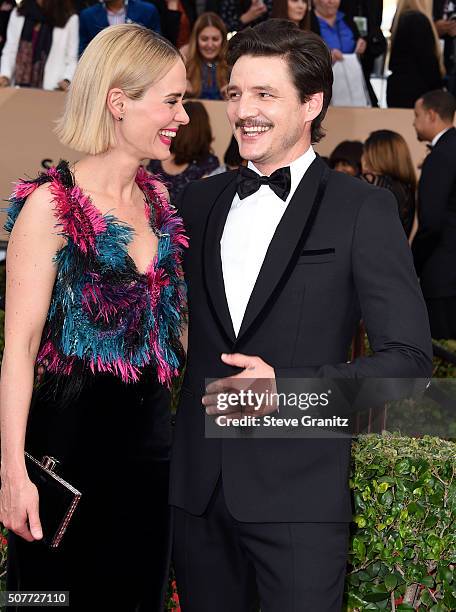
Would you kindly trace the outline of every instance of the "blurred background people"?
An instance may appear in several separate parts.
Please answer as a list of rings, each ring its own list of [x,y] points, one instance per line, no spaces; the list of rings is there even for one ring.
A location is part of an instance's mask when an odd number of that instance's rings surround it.
[[[272,9],[272,0],[220,0],[219,9],[219,13],[225,24],[228,32],[236,32],[247,26],[253,26],[265,20],[271,15]]]
[[[391,72],[387,84],[387,103],[389,107],[413,108],[417,99],[426,92],[441,87],[443,83],[442,79],[445,73],[438,34],[432,20],[432,0],[399,0],[392,27],[391,50],[389,65]]]
[[[386,53],[387,48],[387,44],[381,28],[383,16],[383,0],[341,0],[340,10],[354,20],[362,37],[366,40],[366,49],[360,58],[366,82],[370,84],[370,77],[374,70],[374,66],[375,60]],[[378,106],[378,100],[372,88],[369,91],[373,106]]]
[[[160,18],[157,8],[153,4],[139,0],[107,0],[89,7],[81,11],[80,16],[80,35],[79,54],[82,54],[89,43],[99,32],[110,25],[114,25],[128,23],[136,23],[144,26],[156,32],[161,33]]]
[[[19,7],[12,11],[8,24],[6,41],[3,49],[0,66],[0,86],[4,87],[12,84],[23,87],[66,90],[72,80],[76,67],[78,56],[78,39],[79,21],[72,4],[71,0],[24,0]]]
[[[226,59],[227,41],[227,34],[225,26],[221,18],[214,13],[208,12],[201,15],[196,21],[188,45],[182,47],[181,51],[186,60],[187,76],[187,96],[202,99],[220,100],[224,98],[224,94],[228,81],[228,67]]]
[[[363,151],[363,143],[359,141],[350,141],[346,140],[338,144],[331,154],[328,162],[330,167],[335,170],[341,172],[354,176],[359,176],[361,173],[361,159]]]
[[[223,159],[224,163],[210,173],[209,176],[211,176],[232,170],[237,170],[240,166],[244,164],[244,161],[240,155],[239,148],[236,138],[233,135],[227,148],[224,155]]]
[[[352,17],[339,10],[340,4],[340,0],[314,0],[313,5],[313,10],[311,16],[311,29],[316,33],[322,37],[331,51],[333,63],[343,60],[343,54],[348,54],[355,53],[362,55],[366,49],[366,42],[360,35],[359,31]]]
[[[431,143],[431,151],[424,161],[418,188],[418,209],[419,229],[412,246],[415,264],[428,310],[432,337],[436,339],[456,339],[456,136],[456,130],[453,125],[456,108],[456,99],[451,93],[438,90],[424,94],[415,104],[415,117],[414,126],[419,140]]]
[[[362,164],[363,178],[373,184],[390,190],[396,198],[398,206],[399,215],[407,237],[410,237],[413,225],[415,214],[416,175],[408,145],[401,135],[391,130],[378,130],[371,133],[365,143],[362,158]]]
[[[188,44],[193,26],[197,15],[195,0],[143,0],[156,6],[160,15],[162,34],[178,48]]]
[[[0,54],[2,50],[6,39],[7,27],[11,13],[16,6],[15,0],[5,0],[0,2]]]
[[[449,91],[456,96],[456,0],[434,0],[433,5],[433,13],[434,23],[438,34],[444,43],[444,59],[447,76],[447,80],[446,84]]]
[[[309,2],[305,0],[273,0],[271,17],[287,19],[294,22],[301,29],[310,30],[310,9]]]
[[[151,160],[148,166],[149,171],[163,181],[169,191],[171,202],[175,202],[178,194],[187,183],[204,177],[208,175],[219,166],[219,159],[212,153],[211,146],[213,138],[208,114],[203,104],[197,101],[186,101],[184,106],[190,120],[189,124],[181,127],[174,138],[170,147],[171,157],[164,161],[156,160]]]
[[[314,0],[310,17],[310,25],[312,30],[323,38],[331,52],[333,64],[339,61],[343,61],[343,55],[356,53],[360,60],[364,54],[367,46],[366,41],[361,35],[357,25],[351,15],[343,13],[340,9],[341,0]],[[368,99],[373,106],[378,105],[378,101],[369,79],[370,73],[366,76],[363,68],[364,78],[363,86],[368,94]]]

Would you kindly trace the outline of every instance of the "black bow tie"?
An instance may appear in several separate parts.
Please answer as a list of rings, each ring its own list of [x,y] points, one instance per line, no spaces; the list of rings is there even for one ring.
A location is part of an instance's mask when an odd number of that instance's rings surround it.
[[[239,169],[237,177],[237,192],[241,200],[257,192],[261,185],[268,185],[278,197],[279,197],[285,202],[290,192],[291,184],[291,176],[289,167],[280,168],[274,172],[269,176],[261,176],[254,171],[242,165]]]

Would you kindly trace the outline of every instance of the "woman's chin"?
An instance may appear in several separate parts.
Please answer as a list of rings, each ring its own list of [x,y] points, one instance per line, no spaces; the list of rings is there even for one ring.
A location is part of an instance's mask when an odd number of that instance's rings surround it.
[[[161,161],[165,161],[171,157],[171,154],[170,149],[163,145],[159,146],[161,147],[154,147],[150,152],[148,156],[149,159]]]

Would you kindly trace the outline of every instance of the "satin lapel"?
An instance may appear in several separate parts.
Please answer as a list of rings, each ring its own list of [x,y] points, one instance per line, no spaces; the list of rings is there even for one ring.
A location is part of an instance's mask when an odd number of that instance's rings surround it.
[[[223,275],[220,247],[220,242],[228,214],[234,197],[236,193],[236,173],[233,172],[231,180],[222,189],[216,199],[208,217],[204,238],[203,253],[203,268],[207,295],[215,318],[219,323],[230,343],[235,343],[235,335],[226,297]]]
[[[279,284],[285,273],[294,267],[294,257],[298,257],[314,223],[324,191],[328,170],[324,162],[317,156],[305,174],[297,188],[278,226],[270,244],[248,303],[239,333],[238,340],[247,332],[269,301],[273,300],[275,291],[279,288]]]

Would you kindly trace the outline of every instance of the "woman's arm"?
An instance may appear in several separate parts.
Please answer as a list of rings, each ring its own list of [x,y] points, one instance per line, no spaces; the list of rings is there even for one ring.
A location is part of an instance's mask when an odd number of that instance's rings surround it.
[[[76,68],[78,60],[79,38],[79,18],[75,13],[69,19],[65,27],[67,40],[66,41],[66,49],[61,80],[65,80],[72,81]]]
[[[15,69],[16,58],[22,29],[24,22],[24,17],[18,15],[17,9],[14,9],[10,17],[7,30],[6,41],[1,56],[0,75],[7,78],[9,82],[0,83],[0,86],[8,85],[12,81]]]
[[[0,511],[0,520],[6,527],[29,541],[41,538],[41,531],[38,510],[38,492],[28,477],[24,458],[25,433],[34,379],[34,367],[49,306],[57,270],[52,258],[65,242],[57,233],[52,206],[52,196],[48,185],[43,185],[30,195],[18,217],[11,233],[7,254],[7,275],[5,321],[5,345],[1,372],[0,391],[1,472]]]

